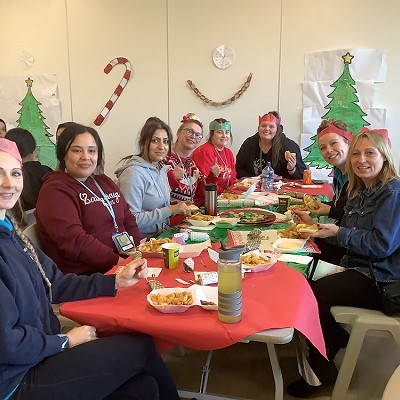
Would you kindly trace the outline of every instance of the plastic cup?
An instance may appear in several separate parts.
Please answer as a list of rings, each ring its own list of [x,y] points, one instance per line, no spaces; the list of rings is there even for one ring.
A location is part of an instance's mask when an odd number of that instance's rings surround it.
[[[177,268],[179,261],[179,256],[180,244],[178,243],[166,243],[161,245],[162,248],[164,261],[164,266],[169,269],[172,269]]]
[[[287,211],[289,204],[290,196],[286,195],[279,195],[278,198],[278,204],[279,212],[283,213]]]

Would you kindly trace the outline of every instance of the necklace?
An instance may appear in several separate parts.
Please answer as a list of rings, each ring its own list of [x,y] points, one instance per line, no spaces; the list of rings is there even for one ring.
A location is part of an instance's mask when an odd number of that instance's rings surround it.
[[[217,155],[223,164],[225,168],[224,167],[223,179],[227,180],[227,188],[230,184],[230,175],[231,177],[230,168],[228,166],[227,157],[225,153],[225,148],[222,148],[224,149],[220,152],[224,155],[225,161],[222,157],[220,153],[216,147],[214,147],[214,149]]]

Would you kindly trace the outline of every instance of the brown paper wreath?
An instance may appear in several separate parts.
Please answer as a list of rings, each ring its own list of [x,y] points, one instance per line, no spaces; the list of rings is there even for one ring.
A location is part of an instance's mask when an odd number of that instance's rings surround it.
[[[247,90],[250,85],[253,73],[250,73],[247,78],[245,82],[237,92],[227,100],[220,102],[216,102],[208,98],[203,94],[200,91],[194,84],[191,80],[187,80],[187,82],[190,88],[200,99],[201,100],[207,104],[213,106],[222,106],[230,104],[237,100],[238,98],[242,96],[245,91]]]

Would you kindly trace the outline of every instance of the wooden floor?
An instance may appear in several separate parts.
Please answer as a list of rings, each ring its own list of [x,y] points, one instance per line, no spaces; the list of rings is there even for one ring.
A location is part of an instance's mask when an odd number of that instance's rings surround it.
[[[231,347],[214,352],[210,366],[211,370],[207,388],[207,392],[229,397],[239,397],[254,400],[274,400],[274,384],[266,346],[262,343],[252,343],[246,344],[240,343]],[[349,391],[345,400],[380,400],[387,381],[397,365],[400,364],[400,351],[391,339],[372,337],[367,337]],[[206,360],[207,352],[195,351],[186,349],[185,355],[178,355],[176,350],[172,349],[164,354],[163,356],[179,388],[198,391],[200,383],[201,369]],[[284,387],[298,378],[294,344],[276,346],[284,380]],[[312,399],[329,400],[332,387],[327,387]],[[285,393],[283,399],[288,400],[294,398]]]

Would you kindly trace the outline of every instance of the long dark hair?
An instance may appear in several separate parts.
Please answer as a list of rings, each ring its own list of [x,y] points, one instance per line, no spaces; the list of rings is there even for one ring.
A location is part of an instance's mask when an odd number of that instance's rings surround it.
[[[139,139],[138,143],[139,151],[138,155],[147,161],[149,161],[149,150],[150,144],[154,134],[157,129],[162,129],[167,132],[169,149],[168,152],[169,154],[171,150],[172,137],[172,133],[171,129],[168,124],[163,121],[157,117],[149,117],[146,121],[141,130],[139,135]],[[120,161],[129,160],[133,155],[132,153],[131,155],[125,157]]]
[[[283,131],[283,127],[280,123],[277,127],[277,131],[273,139],[272,138],[271,157],[272,165],[278,165],[279,161],[279,155],[280,151],[283,147],[284,135]],[[261,117],[262,118],[269,114],[273,115],[280,120],[281,120],[280,114],[276,111],[271,111]]]
[[[65,171],[66,167],[65,162],[65,158],[75,138],[79,135],[87,132],[92,135],[96,143],[98,149],[98,153],[97,166],[94,174],[100,174],[104,173],[104,148],[98,132],[93,128],[76,123],[72,124],[67,126],[62,133],[59,138],[57,142],[56,151],[57,158],[59,162],[58,170]]]
[[[25,129],[21,128],[12,128],[7,132],[5,137],[10,140],[16,143],[21,156],[23,159],[30,154],[34,153],[36,146],[36,142],[31,132]]]

